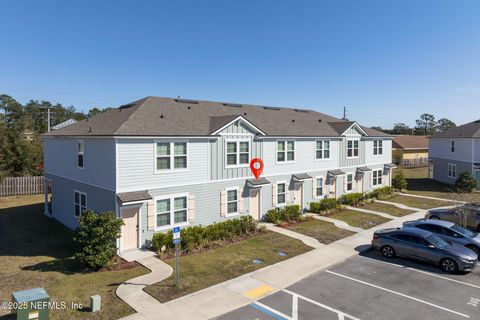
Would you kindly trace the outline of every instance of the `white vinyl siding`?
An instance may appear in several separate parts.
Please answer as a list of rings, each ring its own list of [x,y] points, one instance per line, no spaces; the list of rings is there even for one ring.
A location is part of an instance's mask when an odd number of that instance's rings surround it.
[[[373,143],[373,154],[376,155],[382,155],[383,153],[383,141],[381,140],[374,140]]]
[[[87,208],[87,197],[86,193],[79,191],[74,190],[74,216],[78,218]]]
[[[347,141],[347,158],[358,158],[359,156],[359,140],[357,139],[350,139],[348,140]]]
[[[175,195],[157,198],[155,202],[156,206],[155,215],[155,222],[156,230],[167,229],[176,226],[180,226],[188,224],[188,195],[186,194],[184,195]]]
[[[451,178],[456,178],[456,164],[453,164],[449,163],[448,166],[448,177]]]
[[[286,191],[287,193],[286,187],[286,183],[284,182],[280,182],[282,183],[277,183],[277,205],[285,205],[286,203]]]
[[[283,141],[277,141],[277,163],[291,163],[295,161],[295,141],[293,140],[285,140]]]
[[[77,167],[83,169],[84,167],[84,142],[80,140],[80,141],[77,142]]]
[[[316,142],[316,154],[315,156],[317,160],[326,159],[330,159],[330,141],[326,140],[319,140],[317,141]]]
[[[372,175],[373,175],[372,182],[373,186],[377,186],[382,185],[382,178],[383,170],[379,169],[381,170],[373,170]]]
[[[186,170],[187,168],[188,157],[187,153],[188,151],[188,147],[186,142],[156,142],[156,171],[159,172],[175,170]]]
[[[226,146],[225,150],[226,154],[226,168],[235,167],[241,167],[248,166],[250,161],[250,151],[251,147],[250,144],[250,140],[226,140]]]

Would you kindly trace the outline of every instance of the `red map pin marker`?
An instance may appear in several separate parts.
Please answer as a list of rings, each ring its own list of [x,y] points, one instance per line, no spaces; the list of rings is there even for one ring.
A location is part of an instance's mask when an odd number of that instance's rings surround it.
[[[258,179],[260,176],[263,170],[264,166],[263,160],[259,158],[253,158],[250,162],[250,168],[252,172],[256,179]]]

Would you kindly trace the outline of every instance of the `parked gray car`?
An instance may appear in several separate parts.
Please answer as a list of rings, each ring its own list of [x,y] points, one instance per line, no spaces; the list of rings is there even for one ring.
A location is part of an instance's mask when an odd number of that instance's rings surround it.
[[[443,220],[449,221],[460,225],[460,215],[457,213],[455,208],[450,208],[448,209],[434,209],[428,210],[425,216],[426,219]],[[470,210],[471,214],[468,215],[467,222],[467,228],[474,231],[480,232],[480,204],[476,203],[469,204],[465,204],[462,208]]]
[[[477,264],[478,257],[472,250],[456,244],[447,242],[441,238],[430,232],[416,228],[399,228],[395,229],[386,229],[375,231],[372,241],[372,247],[376,250],[380,251],[385,257],[390,258],[398,256],[422,261],[440,266],[445,272],[468,271],[472,271]]]
[[[475,252],[478,256],[480,253],[480,235],[476,232],[471,231],[456,224],[452,222],[440,220],[429,220],[423,219],[421,220],[404,222],[402,227],[413,227],[432,232],[448,242],[456,243],[457,244],[468,248]]]

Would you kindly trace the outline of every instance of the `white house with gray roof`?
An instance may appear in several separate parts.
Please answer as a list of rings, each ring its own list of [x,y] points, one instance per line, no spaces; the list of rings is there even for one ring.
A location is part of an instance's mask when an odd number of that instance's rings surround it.
[[[436,134],[428,137],[429,145],[429,153],[430,167],[433,168],[433,179],[449,184],[454,184],[459,174],[466,171],[475,176],[480,186],[480,119]]]
[[[269,209],[295,203],[306,209],[311,202],[327,197],[338,197],[347,192],[365,192],[391,183],[391,136],[362,126],[355,122],[345,121],[311,110],[153,97],[142,99],[43,135],[45,160],[45,178],[51,182],[52,200],[46,195],[45,213],[71,228],[78,227],[77,217],[88,208],[98,212],[113,210],[125,221],[118,245],[121,252],[147,246],[154,233],[168,230],[175,226],[204,225],[244,215],[260,219]],[[255,179],[249,169],[249,161],[256,156],[262,158],[265,166],[261,179]]]

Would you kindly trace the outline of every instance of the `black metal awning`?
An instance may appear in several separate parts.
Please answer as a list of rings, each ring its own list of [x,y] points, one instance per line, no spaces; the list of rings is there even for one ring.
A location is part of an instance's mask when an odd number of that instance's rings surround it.
[[[261,178],[257,179],[248,179],[247,181],[247,185],[252,188],[259,188],[263,186],[271,184],[271,182],[265,178]]]
[[[293,174],[292,176],[294,181],[298,181],[301,182],[305,180],[311,179],[312,177],[306,173],[303,173],[299,174]]]
[[[143,191],[126,192],[117,194],[117,197],[120,201],[123,204],[127,203],[144,201],[153,199],[151,195],[149,194],[147,190],[141,190]]]

